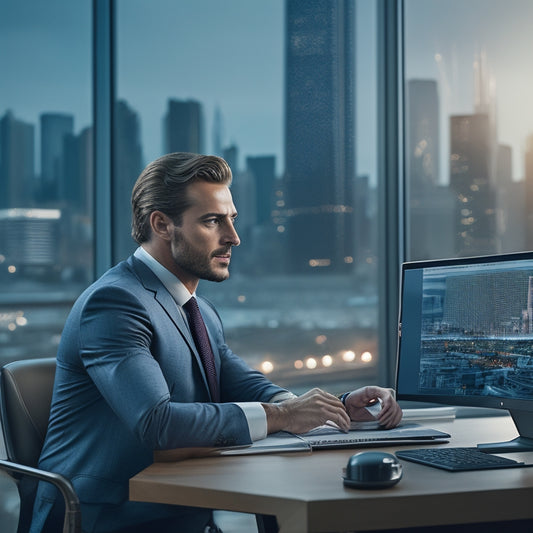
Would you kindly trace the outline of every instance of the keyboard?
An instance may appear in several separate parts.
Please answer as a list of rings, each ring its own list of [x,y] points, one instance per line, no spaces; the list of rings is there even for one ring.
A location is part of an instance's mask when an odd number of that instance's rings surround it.
[[[476,448],[458,447],[451,447],[449,448],[423,448],[397,451],[396,456],[401,459],[451,471],[462,471],[492,469],[515,467],[523,465],[523,463],[510,459],[485,453]]]

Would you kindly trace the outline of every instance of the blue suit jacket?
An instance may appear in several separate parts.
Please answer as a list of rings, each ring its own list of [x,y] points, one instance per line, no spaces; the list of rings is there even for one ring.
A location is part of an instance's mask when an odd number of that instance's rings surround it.
[[[76,302],[67,320],[58,350],[56,375],[48,430],[39,465],[41,468],[61,473],[71,480],[80,498],[84,532],[123,528],[129,521],[140,522],[156,518],[160,507],[128,502],[128,479],[153,462],[153,450],[200,446],[223,446],[251,443],[248,427],[243,411],[230,401],[267,401],[282,389],[274,385],[260,373],[251,369],[229,349],[225,342],[221,320],[212,305],[204,299],[197,298],[210,336],[220,383],[221,403],[211,403],[206,377],[192,337],[176,303],[161,282],[144,263],[132,256],[109,271],[85,291]],[[62,498],[50,485],[40,484],[38,491],[32,521],[32,532],[40,532],[47,517]],[[123,517],[119,509],[125,505],[126,512]]]

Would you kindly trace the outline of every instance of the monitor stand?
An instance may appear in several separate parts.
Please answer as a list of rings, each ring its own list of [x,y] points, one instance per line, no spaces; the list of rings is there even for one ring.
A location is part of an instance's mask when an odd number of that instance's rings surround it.
[[[510,409],[509,411],[512,418],[519,433],[518,437],[510,441],[493,443],[482,443],[477,445],[478,449],[486,453],[505,453],[518,452],[533,451],[533,412]]]

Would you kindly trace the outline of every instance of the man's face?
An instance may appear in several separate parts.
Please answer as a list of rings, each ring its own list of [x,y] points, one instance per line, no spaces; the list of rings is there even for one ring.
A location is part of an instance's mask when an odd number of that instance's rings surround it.
[[[199,181],[188,186],[187,193],[192,205],[183,213],[181,226],[175,226],[171,241],[171,250],[175,271],[179,278],[189,289],[195,290],[199,278],[211,281],[223,281],[229,277],[229,268],[232,246],[240,245],[240,240],[234,226],[237,214],[229,188],[225,185]]]

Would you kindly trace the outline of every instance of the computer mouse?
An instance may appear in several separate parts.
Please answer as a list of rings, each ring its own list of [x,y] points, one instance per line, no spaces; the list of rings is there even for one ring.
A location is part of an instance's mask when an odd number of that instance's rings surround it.
[[[390,487],[399,482],[402,477],[402,466],[398,459],[392,454],[378,451],[367,451],[358,453],[351,456],[346,467],[343,471],[344,485],[351,488],[371,489],[376,488],[385,488]]]

